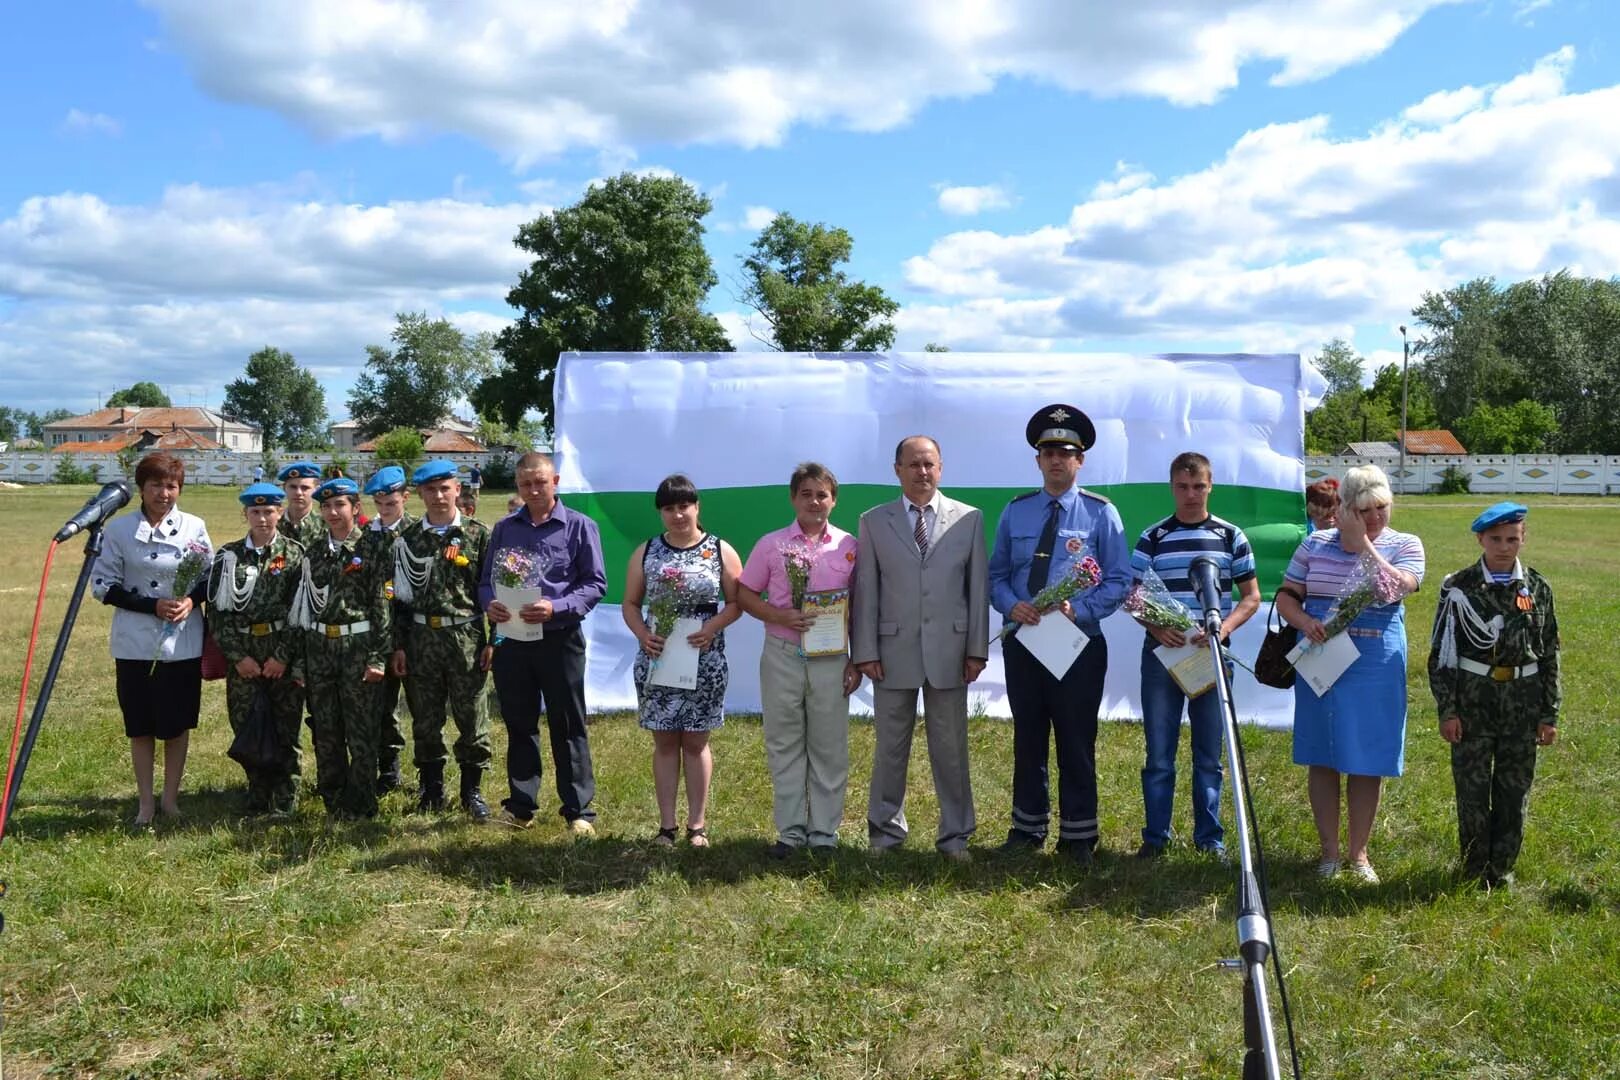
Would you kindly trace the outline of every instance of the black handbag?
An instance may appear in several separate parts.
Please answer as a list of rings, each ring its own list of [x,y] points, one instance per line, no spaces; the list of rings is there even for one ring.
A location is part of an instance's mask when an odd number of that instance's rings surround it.
[[[228,756],[250,772],[268,769],[277,765],[281,756],[281,749],[277,735],[275,718],[272,713],[268,687],[264,680],[256,680],[254,696],[243,722],[227,751]]]
[[[1258,682],[1279,689],[1291,689],[1295,683],[1296,672],[1286,658],[1297,642],[1298,630],[1281,619],[1274,600],[1268,620],[1266,636],[1255,659],[1253,671]],[[1273,620],[1278,624],[1275,628],[1271,625]]]

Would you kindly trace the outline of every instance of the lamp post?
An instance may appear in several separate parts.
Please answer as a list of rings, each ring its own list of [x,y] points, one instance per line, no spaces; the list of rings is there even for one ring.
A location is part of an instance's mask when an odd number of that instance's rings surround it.
[[[1402,325],[1398,327],[1403,340],[1402,392],[1399,446],[1399,488],[1404,494],[1406,466],[1406,433],[1407,423],[1409,347],[1406,326]]]

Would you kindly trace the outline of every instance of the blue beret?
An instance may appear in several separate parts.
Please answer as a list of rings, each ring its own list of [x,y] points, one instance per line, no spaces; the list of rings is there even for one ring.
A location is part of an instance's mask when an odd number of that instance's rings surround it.
[[[416,469],[412,477],[412,484],[418,486],[430,482],[443,479],[456,479],[458,475],[458,468],[455,463],[441,459],[428,461]]]
[[[403,467],[390,465],[375,471],[367,480],[364,491],[368,495],[388,494],[401,491],[407,486]]]
[[[358,496],[360,492],[359,487],[354,480],[346,477],[336,477],[326,481],[319,486],[314,493],[314,498],[318,501],[323,502],[328,498],[335,496]]]
[[[283,466],[276,475],[279,483],[295,478],[304,478],[317,479],[321,476],[319,467],[310,461],[300,461]]]
[[[1471,525],[1472,531],[1477,534],[1498,525],[1522,522],[1527,516],[1528,506],[1511,501],[1502,501],[1488,507],[1478,515]]]
[[[271,505],[280,506],[284,498],[284,493],[280,487],[266,482],[257,482],[244,489],[239,495],[239,501],[244,506],[258,506]]]

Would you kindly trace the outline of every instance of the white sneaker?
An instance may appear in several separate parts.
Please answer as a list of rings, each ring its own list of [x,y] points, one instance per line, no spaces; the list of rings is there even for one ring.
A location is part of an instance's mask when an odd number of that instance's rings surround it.
[[[1337,875],[1341,867],[1341,860],[1334,858],[1323,858],[1318,863],[1316,869],[1318,876],[1324,879],[1330,879]]]
[[[1362,883],[1370,885],[1379,884],[1380,879],[1370,862],[1354,862],[1348,865],[1351,874]]]

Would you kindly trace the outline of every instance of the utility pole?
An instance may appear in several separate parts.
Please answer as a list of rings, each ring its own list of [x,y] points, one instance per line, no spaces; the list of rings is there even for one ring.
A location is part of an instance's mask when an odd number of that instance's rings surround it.
[[[1406,325],[1398,326],[1403,342],[1402,394],[1399,445],[1399,489],[1404,493],[1406,472],[1406,454],[1409,348]]]

